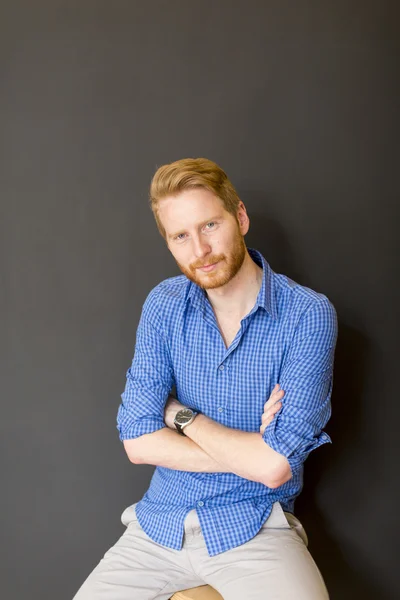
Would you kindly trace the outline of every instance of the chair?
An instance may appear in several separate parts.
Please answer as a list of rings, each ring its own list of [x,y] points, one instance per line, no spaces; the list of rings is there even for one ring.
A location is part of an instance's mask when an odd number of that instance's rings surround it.
[[[171,600],[223,600],[223,598],[215,589],[208,585],[200,586],[184,590],[177,592],[171,597]]]

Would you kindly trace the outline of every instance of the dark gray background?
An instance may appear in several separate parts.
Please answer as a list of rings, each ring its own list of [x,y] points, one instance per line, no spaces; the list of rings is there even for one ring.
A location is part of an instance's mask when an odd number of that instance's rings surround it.
[[[151,176],[158,165],[187,156],[212,158],[228,172],[248,210],[252,226],[245,242],[262,251],[274,270],[327,295],[337,308],[339,325],[332,418],[326,430],[335,442],[316,451],[306,462],[305,489],[295,505],[310,537],[310,548],[326,580],[332,600],[399,598],[397,515],[399,400],[398,372],[399,296],[398,273],[398,57],[399,13],[396,2],[340,0],[208,1],[179,0],[50,2],[3,0],[0,11],[1,91],[1,153],[0,274],[2,418],[1,594],[9,600],[26,598],[68,600],[124,529],[119,516],[126,506],[142,498],[154,468],[130,464],[119,441],[115,418],[133,353],[136,327],[145,295],[162,279],[180,273],[156,228],[146,197]]]

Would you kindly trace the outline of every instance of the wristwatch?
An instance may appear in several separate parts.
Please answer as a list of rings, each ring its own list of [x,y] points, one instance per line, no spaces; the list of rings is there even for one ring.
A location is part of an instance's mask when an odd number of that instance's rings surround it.
[[[174,420],[174,424],[177,430],[180,434],[185,435],[183,429],[188,425],[193,422],[195,418],[199,413],[187,407],[185,407],[177,412]]]

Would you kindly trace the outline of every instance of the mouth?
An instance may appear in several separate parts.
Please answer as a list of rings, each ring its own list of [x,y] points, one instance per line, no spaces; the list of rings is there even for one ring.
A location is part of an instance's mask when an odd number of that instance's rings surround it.
[[[204,272],[209,272],[211,271],[217,266],[218,262],[215,263],[201,267],[199,267],[199,271],[200,270]]]

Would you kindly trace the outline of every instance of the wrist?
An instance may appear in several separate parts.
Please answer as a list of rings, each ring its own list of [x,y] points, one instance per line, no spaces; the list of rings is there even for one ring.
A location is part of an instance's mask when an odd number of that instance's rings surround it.
[[[188,407],[183,407],[176,412],[174,419],[174,425],[179,434],[184,435],[186,434],[186,430],[197,418],[199,413],[195,410]]]
[[[204,415],[199,413],[192,422],[187,425],[184,429],[184,433],[194,441],[198,438],[199,432],[204,424],[207,420],[207,417]]]

